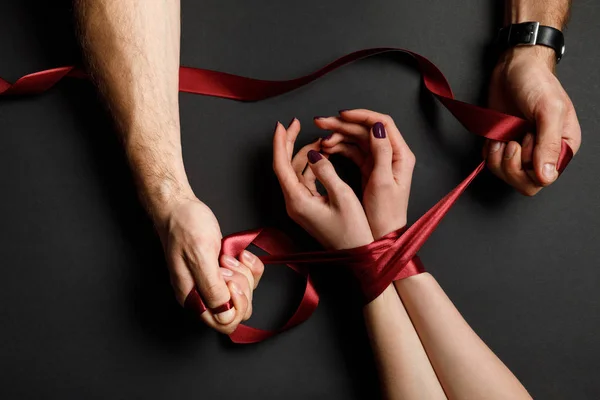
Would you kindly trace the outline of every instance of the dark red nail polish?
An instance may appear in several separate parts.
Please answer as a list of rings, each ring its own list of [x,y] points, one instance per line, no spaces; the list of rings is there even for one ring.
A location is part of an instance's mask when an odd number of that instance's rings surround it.
[[[318,152],[314,150],[310,150],[307,155],[308,157],[309,162],[312,164],[316,163],[322,159],[322,155]]]
[[[322,138],[322,140],[326,141],[327,140],[331,139],[333,135],[333,133],[331,133],[327,135]]]
[[[373,126],[373,134],[375,138],[381,139],[386,138],[386,132],[384,127],[382,123],[380,122],[376,122]]]

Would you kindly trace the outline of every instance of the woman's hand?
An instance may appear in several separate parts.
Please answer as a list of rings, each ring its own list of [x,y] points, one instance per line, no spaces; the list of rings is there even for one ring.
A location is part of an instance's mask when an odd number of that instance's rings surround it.
[[[303,147],[292,159],[296,137],[300,131],[300,122],[295,118],[287,129],[278,122],[275,131],[273,142],[274,160],[273,167],[283,191],[288,215],[326,248],[339,249],[355,248],[373,242],[373,237],[363,207],[351,188],[338,176],[329,160],[318,152],[320,140]],[[317,191],[316,184],[317,178],[325,188],[328,194],[323,196]]]
[[[351,159],[360,168],[363,180],[363,203],[373,236],[377,239],[406,225],[408,204],[413,170],[415,163],[415,157],[401,135],[394,122],[390,116],[363,109],[340,111],[340,117],[315,117],[315,124],[320,128],[334,132],[320,141],[322,150],[327,155],[338,153]]]

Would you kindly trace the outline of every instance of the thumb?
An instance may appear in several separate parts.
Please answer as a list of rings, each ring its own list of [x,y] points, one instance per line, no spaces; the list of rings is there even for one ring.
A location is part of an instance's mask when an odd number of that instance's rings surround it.
[[[219,308],[229,302],[231,298],[230,292],[225,281],[221,275],[216,256],[213,260],[206,260],[198,267],[194,266],[190,268],[199,292],[205,304],[217,323],[224,325],[231,323],[235,317],[235,310],[232,309],[220,311]]]
[[[338,202],[339,198],[352,190],[337,174],[333,166],[330,161],[317,151],[311,150],[307,153],[310,168],[316,177],[322,184],[325,188],[331,200]]]
[[[534,150],[533,159],[535,173],[539,183],[545,186],[550,184],[557,179],[558,173],[556,168],[561,149],[562,136],[565,117],[564,108],[561,102],[552,100],[554,101],[547,101],[541,105],[535,115],[537,129],[536,142]]]
[[[373,174],[381,178],[389,178],[393,177],[392,167],[393,151],[389,138],[387,137],[384,125],[380,122],[377,122],[372,126],[370,138],[370,147],[374,162],[373,169]]]

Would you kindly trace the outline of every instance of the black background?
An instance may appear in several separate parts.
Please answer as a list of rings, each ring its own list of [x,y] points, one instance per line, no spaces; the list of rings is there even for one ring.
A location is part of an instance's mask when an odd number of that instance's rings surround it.
[[[89,83],[68,80],[42,96],[0,101],[0,322],[0,398],[146,398],[372,399],[378,396],[374,369],[357,302],[347,301],[347,279],[337,271],[318,271],[316,277],[323,301],[313,318],[298,328],[259,345],[238,347],[202,326],[178,307],[171,292],[159,243],[136,199],[129,173],[111,124]],[[600,399],[599,365],[600,295],[599,248],[598,121],[600,9],[596,1],[576,2],[567,35],[567,53],[557,72],[576,107],[584,136],[582,149],[558,182],[532,199],[519,196],[486,171],[466,193],[422,250],[422,259],[475,330],[524,383],[534,397],[542,399]],[[181,94],[181,123],[186,165],[195,193],[213,209],[225,234],[268,224],[291,229],[271,169],[270,143],[274,122],[298,117],[305,126],[299,142],[306,143],[321,134],[311,123],[312,116],[335,114],[338,109],[365,107],[393,115],[417,158],[409,220],[417,218],[477,165],[479,144],[421,90],[417,72],[401,57],[380,57],[347,67],[310,86],[277,98],[253,104]],[[491,1],[316,1],[187,1],[182,4],[182,65],[210,68],[259,78],[284,79],[303,74],[347,52],[367,47],[394,46],[409,48],[431,58],[447,76],[459,100],[483,103],[492,57],[487,48],[501,22],[502,3]],[[0,75],[11,82],[29,72],[79,62],[69,1],[3,0],[0,16]],[[289,272],[272,266],[256,294],[254,326],[273,326],[289,313],[300,286]]]

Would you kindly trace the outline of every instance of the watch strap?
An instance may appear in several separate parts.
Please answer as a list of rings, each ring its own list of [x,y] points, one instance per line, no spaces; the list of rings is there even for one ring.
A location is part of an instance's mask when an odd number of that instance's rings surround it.
[[[565,49],[564,34],[559,30],[549,26],[540,25],[540,22],[523,22],[525,23],[512,24],[501,29],[498,34],[497,43],[505,49],[508,48],[521,45],[542,45],[554,49],[558,63],[564,55]]]

